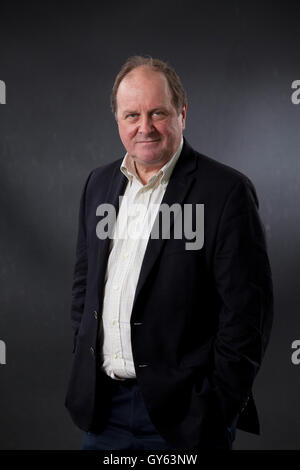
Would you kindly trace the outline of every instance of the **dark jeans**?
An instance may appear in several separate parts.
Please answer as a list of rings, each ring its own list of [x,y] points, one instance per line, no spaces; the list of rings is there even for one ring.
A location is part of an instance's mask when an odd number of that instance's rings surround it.
[[[134,380],[124,381],[124,382],[114,380],[111,406],[109,418],[106,427],[101,433],[97,434],[89,432],[84,432],[81,450],[121,450],[130,449],[153,450],[178,450],[170,446],[160,435],[152,423],[145,405],[142,396],[138,383]],[[230,429],[228,429],[223,441],[216,446],[216,450],[231,450],[233,442],[235,438],[235,425]]]

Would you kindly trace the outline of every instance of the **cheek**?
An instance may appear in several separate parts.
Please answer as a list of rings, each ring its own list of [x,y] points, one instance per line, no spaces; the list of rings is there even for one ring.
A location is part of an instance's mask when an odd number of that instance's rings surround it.
[[[170,121],[160,122],[158,126],[156,126],[160,133],[166,137],[173,137],[173,136],[178,134],[179,130],[178,120],[172,120]]]
[[[119,134],[121,139],[123,143],[130,143],[131,139],[132,140],[134,133],[132,129],[127,127],[127,126],[125,127],[119,126]]]
[[[158,132],[162,135],[166,137],[173,133],[171,128],[170,123],[164,122],[160,122],[159,124],[155,126]]]

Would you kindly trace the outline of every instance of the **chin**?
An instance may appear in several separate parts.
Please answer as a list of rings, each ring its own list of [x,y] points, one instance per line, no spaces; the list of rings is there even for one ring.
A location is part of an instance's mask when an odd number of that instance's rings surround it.
[[[159,149],[147,149],[149,150],[144,149],[143,151],[140,151],[135,154],[137,158],[146,162],[148,161],[149,162],[154,161],[156,162],[161,160],[164,159],[166,153],[163,149],[157,150]]]
[[[136,156],[137,158],[138,159],[145,162],[149,162],[160,160],[162,155],[161,153],[156,153],[146,152],[141,154],[140,154]]]

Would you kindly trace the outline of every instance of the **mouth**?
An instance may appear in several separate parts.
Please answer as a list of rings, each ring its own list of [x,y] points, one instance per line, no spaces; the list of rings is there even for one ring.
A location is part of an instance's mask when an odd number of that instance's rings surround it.
[[[157,140],[145,141],[138,141],[137,143],[145,144],[149,144],[154,143],[159,141],[159,139],[155,139]]]

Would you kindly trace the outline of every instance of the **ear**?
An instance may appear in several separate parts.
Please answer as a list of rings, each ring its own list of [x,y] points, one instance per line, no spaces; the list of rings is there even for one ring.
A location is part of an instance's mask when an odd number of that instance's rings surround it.
[[[186,129],[185,128],[186,117],[187,107],[187,103],[186,103],[183,108],[180,114],[182,121],[182,130]]]

